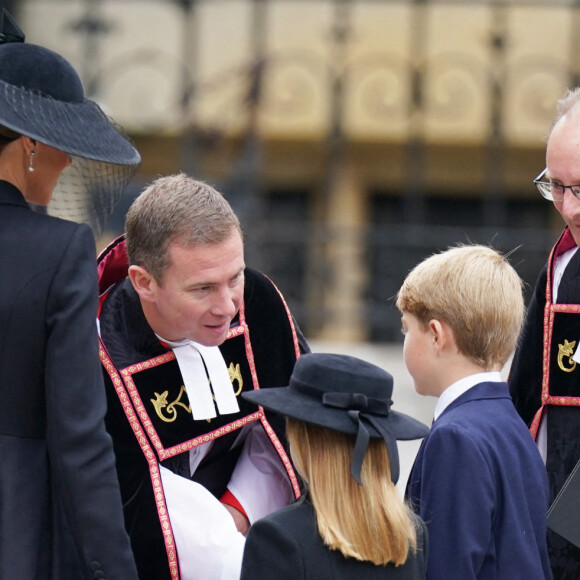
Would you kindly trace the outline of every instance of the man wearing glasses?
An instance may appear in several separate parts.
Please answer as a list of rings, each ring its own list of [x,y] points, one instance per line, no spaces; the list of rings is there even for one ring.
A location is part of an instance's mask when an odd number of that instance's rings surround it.
[[[549,134],[546,153],[546,167],[534,181],[542,196],[553,203],[566,225],[538,279],[512,365],[508,382],[514,403],[520,415],[529,426],[545,462],[550,486],[550,498],[552,502],[580,458],[580,253],[577,248],[580,244],[580,87],[569,91],[558,103],[557,112]],[[580,578],[580,549],[549,529],[548,545],[554,578],[561,580]]]

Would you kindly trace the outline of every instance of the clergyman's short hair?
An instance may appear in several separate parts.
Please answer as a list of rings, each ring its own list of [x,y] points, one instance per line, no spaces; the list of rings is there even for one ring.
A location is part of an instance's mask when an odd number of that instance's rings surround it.
[[[174,241],[193,246],[209,246],[225,242],[235,230],[242,235],[240,222],[226,199],[216,189],[205,183],[194,179],[183,173],[159,178],[152,182],[136,199],[128,210],[125,223],[125,232],[129,263],[143,267],[161,284],[168,261],[168,247]]]
[[[421,324],[426,325],[433,319],[443,321],[452,329],[459,351],[480,366],[487,369],[499,364],[503,367],[516,346],[524,315],[523,285],[521,279],[506,257],[490,247],[479,245],[461,245],[431,256],[420,263],[409,273],[398,293],[396,305],[403,312],[408,312],[416,316]]]
[[[547,137],[549,138],[554,128],[559,121],[565,117],[577,116],[580,115],[580,87],[575,87],[567,90],[563,96],[557,101],[556,112],[551,124]]]

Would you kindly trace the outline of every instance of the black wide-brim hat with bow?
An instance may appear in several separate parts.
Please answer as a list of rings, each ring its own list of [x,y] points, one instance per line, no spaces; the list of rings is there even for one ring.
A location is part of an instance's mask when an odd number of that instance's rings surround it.
[[[386,443],[391,465],[391,477],[395,484],[399,478],[399,462],[396,440],[411,440],[425,437],[429,431],[428,427],[416,419],[392,409],[393,378],[388,372],[373,364],[352,356],[328,353],[309,353],[303,355],[297,360],[288,386],[263,389],[242,393],[244,398],[267,409],[301,421],[356,437],[351,471],[355,479],[360,483],[360,472],[369,438],[383,439]]]

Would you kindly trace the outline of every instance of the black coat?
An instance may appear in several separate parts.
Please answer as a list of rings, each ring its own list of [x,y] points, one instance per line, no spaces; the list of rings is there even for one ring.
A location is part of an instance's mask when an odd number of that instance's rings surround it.
[[[302,499],[293,504],[259,520],[251,526],[246,541],[242,566],[241,580],[264,580],[272,577],[278,580],[417,580],[425,578],[426,564],[428,548],[428,535],[424,524],[417,517],[417,553],[409,555],[406,563],[398,567],[392,565],[380,566],[344,557],[338,550],[331,550],[324,544],[318,532],[313,506],[308,500]]]
[[[96,327],[97,287],[94,242],[89,227],[32,212],[17,188],[0,180],[0,475],[0,580],[75,580],[95,578],[135,579],[136,572],[127,536],[123,528],[121,505],[111,442],[103,423],[106,401],[98,357]]]

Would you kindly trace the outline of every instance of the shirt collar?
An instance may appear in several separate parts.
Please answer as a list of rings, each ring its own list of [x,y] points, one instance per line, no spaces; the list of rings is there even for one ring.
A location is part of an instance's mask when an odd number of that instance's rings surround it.
[[[575,247],[557,256],[555,261],[553,278],[552,299],[552,303],[557,303],[557,298],[559,286],[563,276],[565,270],[568,264],[576,252],[579,247]]]
[[[229,374],[228,368],[218,346],[205,346],[188,339],[177,341],[170,341],[156,334],[162,344],[166,344],[173,350],[184,382],[184,386],[188,396],[194,420],[210,419],[216,417],[216,405],[221,415],[236,413],[240,410]]]
[[[463,394],[476,385],[483,382],[503,382],[500,371],[487,371],[467,376],[455,382],[445,389],[438,399],[434,412],[434,422],[438,418],[449,405]]]

